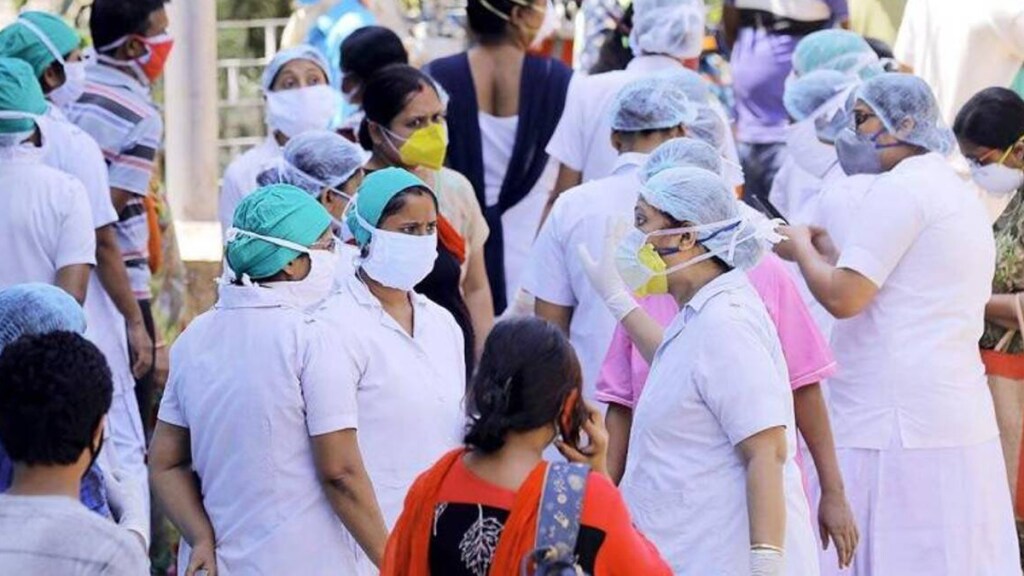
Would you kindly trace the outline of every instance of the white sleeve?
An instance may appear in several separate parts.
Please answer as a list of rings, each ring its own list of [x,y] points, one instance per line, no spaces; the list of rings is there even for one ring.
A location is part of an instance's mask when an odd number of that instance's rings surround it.
[[[523,288],[535,297],[560,306],[575,306],[577,302],[572,289],[566,258],[566,250],[576,248],[565,246],[561,233],[562,221],[565,216],[566,195],[562,195],[556,202],[531,249],[523,282]]]
[[[837,266],[858,272],[880,288],[918,237],[926,222],[925,208],[913,190],[908,185],[899,185],[899,180],[894,174],[880,177],[868,192],[857,214],[855,228],[851,229],[849,240],[843,247]]]
[[[68,188],[66,197],[69,203],[64,206],[65,211],[60,220],[57,247],[54,262],[57,269],[72,265],[83,264],[96,265],[95,254],[96,250],[95,235],[87,193],[81,183],[69,176],[65,176],[65,184]]]
[[[306,325],[306,344],[302,359],[302,368],[299,379],[305,405],[307,430],[310,436],[317,436],[341,430],[357,428],[357,389],[361,374],[354,351],[350,349],[353,343],[343,336],[334,333],[329,329],[330,323],[313,322]]]
[[[170,351],[170,369],[167,384],[162,394],[157,416],[158,420],[180,427],[189,428],[184,410],[180,403],[179,395],[180,367],[181,341],[172,345]]]
[[[583,130],[585,123],[585,107],[582,102],[582,97],[586,96],[585,91],[581,84],[585,83],[585,77],[576,73],[571,79],[567,92],[565,106],[560,120],[546,148],[546,152],[562,164],[571,169],[582,172],[584,167],[585,157],[586,135]],[[600,119],[591,119],[592,123]]]
[[[695,375],[698,392],[734,446],[762,431],[780,426],[787,426],[792,419],[791,390],[773,361],[766,343],[759,339],[752,328],[740,322],[735,322],[725,326],[720,326],[704,338],[699,347]],[[774,374],[779,374],[779,378],[770,378]]]

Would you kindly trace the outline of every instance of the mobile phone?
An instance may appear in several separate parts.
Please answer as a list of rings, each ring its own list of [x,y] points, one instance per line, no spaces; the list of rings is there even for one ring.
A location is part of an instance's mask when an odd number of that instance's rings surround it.
[[[769,199],[753,195],[748,196],[752,202],[753,207],[772,219],[779,219],[788,224],[788,221],[775,206],[771,203]]]
[[[578,448],[579,446],[582,425],[587,417],[586,408],[581,398],[579,389],[573,389],[567,397],[563,405],[559,420],[559,426],[562,439],[565,443]]]

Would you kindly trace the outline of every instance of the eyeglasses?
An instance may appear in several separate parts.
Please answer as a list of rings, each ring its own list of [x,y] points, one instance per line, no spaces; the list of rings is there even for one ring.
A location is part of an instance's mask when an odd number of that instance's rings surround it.
[[[872,118],[877,118],[876,114],[870,112],[866,112],[859,110],[854,110],[853,113],[854,129],[859,128],[863,124]]]

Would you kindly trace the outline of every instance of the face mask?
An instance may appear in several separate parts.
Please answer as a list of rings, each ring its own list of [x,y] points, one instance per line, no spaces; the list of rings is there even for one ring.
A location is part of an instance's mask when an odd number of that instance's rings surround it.
[[[17,23],[23,26],[34,34],[63,68],[65,79],[64,83],[60,86],[51,90],[47,97],[55,105],[60,108],[65,107],[79,99],[84,91],[86,80],[85,67],[87,62],[67,62],[45,33],[29,20],[25,18],[19,18]]]
[[[417,236],[377,229],[371,225],[356,211],[355,216],[360,225],[371,234],[371,240],[367,247],[369,255],[359,260],[359,266],[374,280],[388,287],[404,291],[410,291],[426,277],[433,268],[438,255],[437,246],[437,235]],[[355,202],[349,205],[355,210]]]
[[[291,303],[300,309],[307,310],[323,301],[330,293],[333,286],[338,260],[335,250],[314,250],[286,240],[262,235],[232,227],[226,234],[228,244],[239,236],[247,236],[261,240],[308,255],[310,259],[310,271],[304,279],[296,281],[267,282],[264,286],[284,294]],[[240,279],[243,285],[254,285],[248,276],[243,274]]]
[[[408,138],[404,139],[393,132],[382,126],[383,130],[392,138],[398,140],[404,140],[400,147],[396,148],[404,165],[414,167],[424,167],[434,170],[439,170],[444,164],[448,142],[446,125],[435,123],[415,131]]]
[[[168,58],[173,48],[174,41],[168,32],[151,37],[143,37],[135,35],[124,37],[112,43],[97,49],[98,59],[116,66],[124,66],[125,62],[104,54],[124,44],[130,39],[137,39],[147,47],[147,53],[127,63],[147,81],[151,83],[157,80],[163,73]]]
[[[878,150],[904,145],[900,142],[880,145],[875,142],[885,131],[884,127],[869,137],[865,137],[851,129],[845,130],[838,135],[835,142],[835,146],[838,159],[845,173],[850,176],[860,174],[881,174],[884,170]]]
[[[808,119],[789,126],[786,144],[787,150],[797,166],[813,176],[820,179],[824,177],[827,172],[837,161],[835,149],[819,140],[813,119]]]
[[[985,166],[971,165],[972,177],[976,184],[986,191],[997,196],[1008,196],[1024,187],[1024,170],[1011,168],[1002,164],[990,164]]]
[[[328,129],[340,105],[340,97],[337,91],[326,85],[316,85],[307,87],[267,93],[267,123],[271,129],[280,132],[290,139],[306,131]]]

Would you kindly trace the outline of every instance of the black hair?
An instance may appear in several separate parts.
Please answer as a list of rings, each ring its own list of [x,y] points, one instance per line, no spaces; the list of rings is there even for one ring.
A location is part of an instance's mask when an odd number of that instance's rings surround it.
[[[508,432],[532,430],[555,423],[566,400],[573,390],[580,390],[582,385],[581,369],[573,347],[563,333],[550,322],[534,317],[517,317],[496,323],[488,338],[467,398],[468,425],[464,440],[466,444],[485,453],[492,453],[503,447]]]
[[[370,77],[365,86],[363,96],[363,108],[365,115],[358,133],[359,143],[365,150],[373,151],[373,142],[369,132],[368,122],[373,122],[387,127],[395,117],[399,115],[411,99],[426,86],[438,93],[437,88],[433,80],[423,72],[411,66],[398,64],[385,67]]]
[[[379,70],[387,66],[397,64],[408,64],[409,60],[408,54],[399,36],[389,28],[381,26],[365,26],[354,31],[344,39],[340,46],[341,66],[344,75],[353,75],[365,81],[371,77]]]
[[[43,335],[24,337],[7,346],[0,355],[0,441],[14,462],[30,465],[69,465],[75,463],[86,449],[91,449],[95,433],[103,416],[110,408],[112,396],[111,372],[103,355],[93,344],[80,335],[69,332],[54,332]]]
[[[1008,148],[1017,142],[1024,134],[1024,99],[1013,91],[1002,87],[990,87],[981,91],[968,100],[958,113],[953,126],[954,132],[958,139],[965,140],[976,145],[1002,150]]]
[[[629,43],[629,39],[633,24],[634,9],[631,3],[617,22],[614,29],[608,30],[603,33],[604,38],[599,53],[597,61],[590,70],[590,74],[597,74],[610,71],[625,69],[634,56]]]
[[[134,34],[144,35],[148,28],[150,16],[162,8],[170,0],[94,0],[91,6],[89,25],[90,31],[94,45],[100,49],[126,36]]]
[[[510,19],[513,8],[523,6],[511,0],[468,0],[466,10],[469,28],[481,43],[492,43],[504,39],[508,33]],[[488,3],[492,8],[507,17],[503,18],[483,4]]]
[[[894,56],[892,49],[889,44],[882,40],[870,37],[864,37],[865,40],[879,59],[892,59]]]

